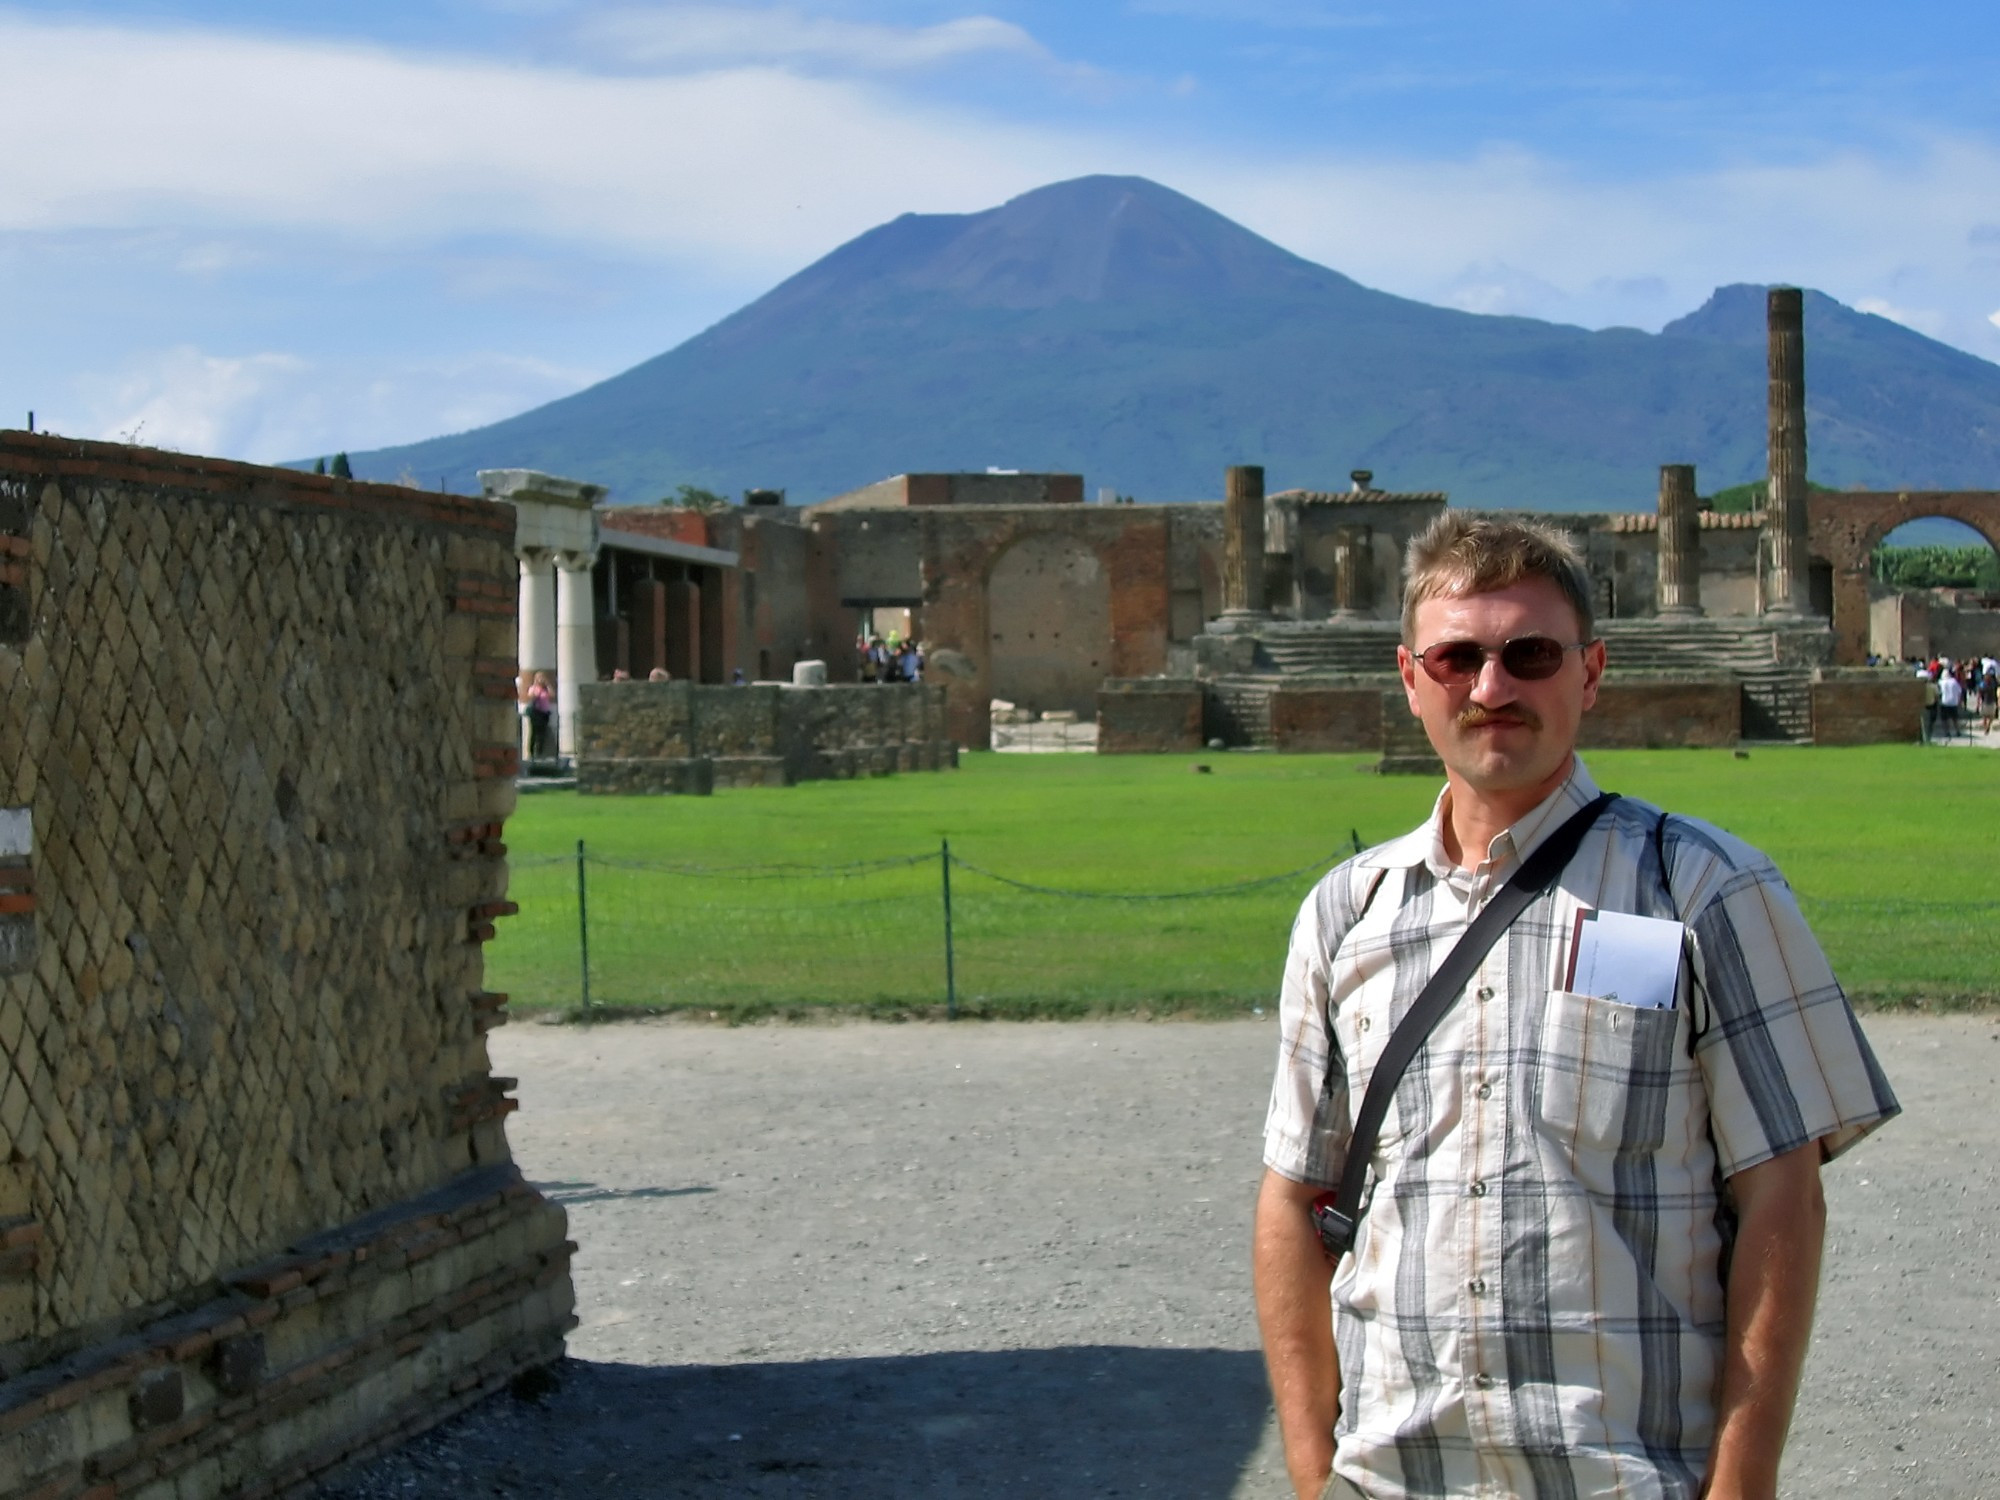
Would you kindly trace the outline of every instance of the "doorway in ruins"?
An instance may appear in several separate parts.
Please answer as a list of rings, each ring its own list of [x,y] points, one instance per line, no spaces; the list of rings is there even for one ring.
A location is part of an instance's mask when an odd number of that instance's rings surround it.
[[[2000,655],[2000,552],[1985,531],[1951,517],[1929,516],[1906,521],[1885,534],[1869,557],[1869,653],[1878,661],[1908,661],[1943,656],[1955,659]]]
[[[1094,719],[1096,689],[1109,671],[1111,648],[1110,582],[1098,553],[1076,538],[1040,532],[1017,541],[999,557],[988,576],[988,658],[993,696],[1030,711],[1072,710],[1082,719]]]

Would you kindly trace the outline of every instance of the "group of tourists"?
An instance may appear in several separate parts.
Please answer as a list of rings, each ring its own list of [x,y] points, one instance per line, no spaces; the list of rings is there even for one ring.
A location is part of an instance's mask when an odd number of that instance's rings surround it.
[[[1926,743],[1967,733],[1971,720],[1977,717],[1981,734],[1989,734],[2000,711],[2000,661],[1990,655],[1974,659],[1969,657],[1958,660],[1942,656],[1916,662],[1916,675],[1925,682],[1922,733]]]
[[[866,632],[856,635],[856,649],[859,660],[859,681],[866,683],[918,683],[922,681],[924,654],[918,641],[901,639],[900,632],[892,628],[886,637]]]

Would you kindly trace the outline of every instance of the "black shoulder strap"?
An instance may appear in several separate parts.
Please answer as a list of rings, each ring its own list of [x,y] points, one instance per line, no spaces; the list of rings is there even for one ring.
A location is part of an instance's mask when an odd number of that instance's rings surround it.
[[[1377,1063],[1356,1117],[1340,1184],[1330,1203],[1324,1195],[1314,1203],[1313,1218],[1329,1255],[1337,1258],[1352,1245],[1368,1168],[1389,1105],[1408,1065],[1457,999],[1487,953],[1514,919],[1562,873],[1602,811],[1618,798],[1616,793],[1604,793],[1573,815],[1533,852],[1503,889],[1493,896],[1447,955],[1391,1037]]]

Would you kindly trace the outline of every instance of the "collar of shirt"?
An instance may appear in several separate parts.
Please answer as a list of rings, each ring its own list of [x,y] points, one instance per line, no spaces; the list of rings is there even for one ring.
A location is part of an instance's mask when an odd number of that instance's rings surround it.
[[[1376,869],[1404,869],[1420,865],[1466,900],[1479,901],[1512,874],[1512,870],[1573,814],[1599,795],[1599,789],[1579,756],[1573,756],[1570,773],[1551,794],[1489,843],[1486,859],[1473,871],[1458,867],[1445,852],[1442,823],[1448,809],[1449,787],[1441,791],[1425,824],[1408,834],[1365,852],[1356,859],[1358,867]]]

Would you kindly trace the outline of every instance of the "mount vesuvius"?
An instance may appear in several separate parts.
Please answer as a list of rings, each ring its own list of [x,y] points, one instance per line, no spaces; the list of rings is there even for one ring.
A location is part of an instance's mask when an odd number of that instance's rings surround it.
[[[1763,288],[1731,285],[1657,334],[1466,313],[1385,294],[1281,249],[1193,200],[1141,178],[1098,176],[1049,185],[979,214],[903,216],[859,236],[678,348],[573,395],[478,430],[351,456],[356,475],[475,490],[475,469],[524,466],[609,485],[616,501],[653,502],[685,482],[728,493],[754,486],[784,488],[801,504],[898,472],[1007,468],[1082,472],[1088,485],[1159,500],[1214,497],[1228,463],[1264,463],[1269,487],[1339,487],[1356,466],[1396,489],[1449,489],[1456,504],[1618,508],[1650,505],[1660,463],[1695,462],[1704,493],[1762,474],[1766,436]],[[1934,488],[2000,486],[2000,367],[1813,292],[1806,297],[1811,477],[1831,486]]]

